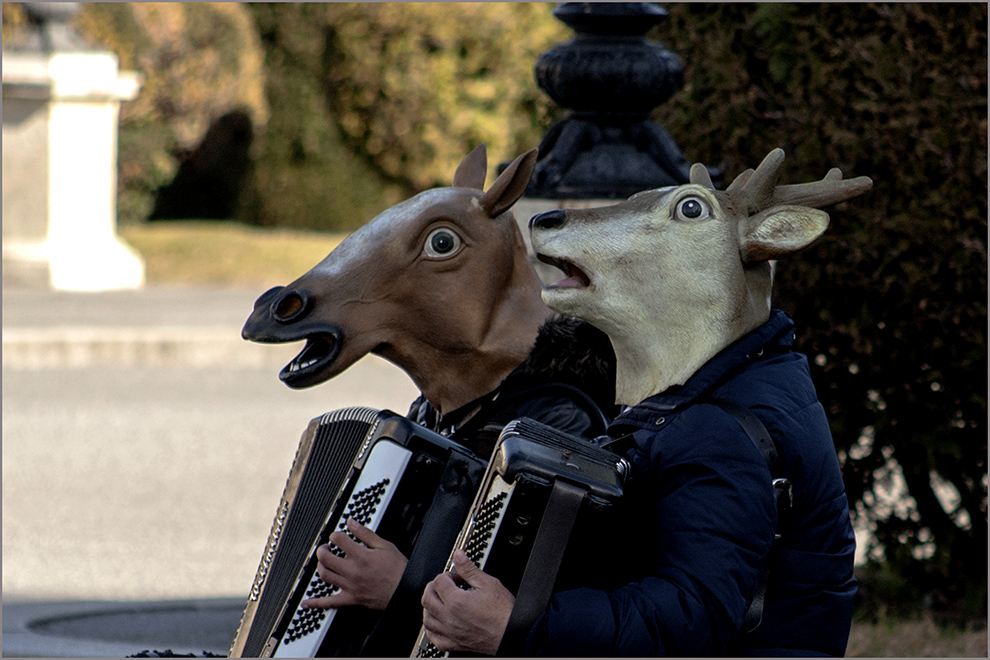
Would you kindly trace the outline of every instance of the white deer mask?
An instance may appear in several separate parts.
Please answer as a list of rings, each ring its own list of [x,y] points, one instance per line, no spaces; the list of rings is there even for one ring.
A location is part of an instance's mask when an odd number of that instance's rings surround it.
[[[540,259],[561,269],[569,276],[543,290],[545,304],[561,313],[585,319],[609,335],[617,357],[616,403],[634,405],[652,395],[685,381],[716,353],[769,319],[772,278],[769,261],[804,248],[818,238],[828,226],[829,216],[818,208],[867,192],[873,183],[866,176],[842,182],[840,170],[832,169],[821,182],[780,187],[775,184],[785,154],[779,148],[770,153],[757,169],[742,173],[725,191],[716,191],[703,165],[693,166],[690,184],[641,192],[616,205],[575,211],[552,211],[535,216],[530,223],[533,248]]]

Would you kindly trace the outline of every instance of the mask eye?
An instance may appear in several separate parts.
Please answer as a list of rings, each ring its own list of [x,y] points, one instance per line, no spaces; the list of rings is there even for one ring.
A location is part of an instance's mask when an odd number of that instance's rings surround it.
[[[710,208],[705,200],[696,196],[690,196],[683,199],[678,202],[675,210],[675,219],[679,220],[694,221],[705,220],[711,216]]]
[[[462,242],[460,236],[451,229],[446,227],[442,227],[436,229],[429,234],[425,242],[423,251],[424,257],[435,259],[443,259],[454,255],[460,249]]]

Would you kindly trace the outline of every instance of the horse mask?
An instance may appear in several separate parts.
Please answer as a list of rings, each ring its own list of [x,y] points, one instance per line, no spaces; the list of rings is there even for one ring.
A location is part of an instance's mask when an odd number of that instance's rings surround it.
[[[368,353],[378,354],[405,370],[427,399],[441,412],[451,411],[495,389],[504,377],[525,360],[542,323],[552,314],[540,299],[541,284],[528,259],[523,238],[509,209],[523,193],[535,166],[537,150],[531,150],[513,160],[487,191],[483,190],[487,172],[487,153],[484,144],[470,152],[457,167],[452,186],[427,190],[382,212],[348,237],[312,269],[287,286],[273,288],[259,297],[241,335],[251,341],[280,343],[306,340],[305,347],[278,375],[289,388],[307,388],[331,379]]]

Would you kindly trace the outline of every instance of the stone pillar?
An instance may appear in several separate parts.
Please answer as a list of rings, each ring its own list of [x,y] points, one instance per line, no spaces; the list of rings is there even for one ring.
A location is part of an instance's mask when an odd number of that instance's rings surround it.
[[[47,287],[64,290],[100,290],[138,288],[144,284],[144,263],[139,254],[120,240],[116,233],[117,131],[120,102],[136,98],[140,85],[138,74],[119,71],[117,57],[111,53],[89,50],[67,34],[68,15],[63,7],[52,8],[51,26],[39,28],[39,39],[20,50],[3,50],[3,115],[2,128],[3,150],[3,285]],[[35,7],[76,3],[24,3]]]

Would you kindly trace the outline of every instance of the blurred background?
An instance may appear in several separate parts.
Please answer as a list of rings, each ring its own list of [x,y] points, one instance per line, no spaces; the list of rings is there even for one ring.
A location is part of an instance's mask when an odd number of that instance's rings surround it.
[[[89,46],[114,54],[123,72],[137,72],[140,90],[119,104],[115,206],[116,232],[144,263],[143,293],[44,293],[4,278],[4,598],[240,597],[252,579],[297,439],[310,417],[351,404],[404,409],[415,393],[404,373],[374,360],[314,390],[292,393],[277,382],[276,371],[299,347],[232,346],[256,296],[305,272],[354,229],[394,203],[429,187],[448,184],[459,160],[474,146],[487,142],[490,170],[532,147],[568,114],[533,79],[539,55],[575,36],[546,3],[79,3],[70,26]],[[779,146],[787,153],[782,182],[819,180],[830,167],[873,178],[873,192],[831,209],[832,225],[820,242],[777,267],[775,306],[791,313],[830,421],[860,539],[860,593],[851,655],[986,655],[987,602],[987,7],[984,3],[664,4],[668,15],[647,33],[683,62],[683,82],[649,117],[667,130],[689,163],[703,162],[730,180]],[[73,362],[68,348],[13,349],[60,325],[70,328],[172,327],[152,358],[114,352]],[[33,39],[35,20],[22,3],[3,3],[4,55]],[[163,575],[149,586],[138,567],[121,571],[115,587],[93,583],[86,572],[129,551],[134,565],[164,563]],[[111,505],[83,520],[52,500],[104,497]],[[144,486],[122,500],[112,481],[93,482],[93,469],[131,476]],[[237,485],[229,499],[210,497],[212,479]],[[182,529],[184,515],[211,508],[204,521]],[[215,348],[202,355],[188,348],[190,337]],[[84,557],[73,549],[74,535],[86,538]],[[42,533],[28,522],[50,515]],[[118,531],[98,540],[103,525]],[[250,490],[250,507],[237,505]]]

